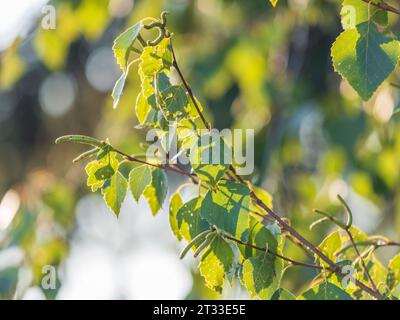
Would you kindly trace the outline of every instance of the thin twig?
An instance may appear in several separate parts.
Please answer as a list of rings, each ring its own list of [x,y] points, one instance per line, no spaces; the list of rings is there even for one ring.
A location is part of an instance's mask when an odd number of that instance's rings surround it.
[[[127,160],[131,162],[134,162],[143,164],[157,168],[162,169],[168,170],[188,177],[191,179],[196,177],[196,175],[185,171],[175,166],[174,166],[167,164],[158,164],[150,163],[144,160],[139,159],[135,157],[133,157],[113,147],[113,151],[121,155]]]
[[[327,269],[323,267],[323,266],[305,263],[297,261],[281,255],[277,253],[272,251],[268,248],[262,248],[249,243],[247,243],[233,237],[226,235],[224,235],[224,237],[239,244],[250,247],[257,250],[264,252],[268,252],[268,253],[281,259],[291,263],[292,264],[297,266],[301,266],[320,270]]]
[[[374,247],[378,248],[392,246],[400,246],[400,243],[392,241],[389,242],[380,244],[378,243],[375,244]]]
[[[400,10],[399,10],[396,8],[391,6],[384,2],[376,3],[370,0],[360,0],[366,3],[370,4],[383,10],[394,13],[395,14],[400,15]]]
[[[169,41],[171,41],[170,46],[173,60],[172,64],[176,70],[180,78],[188,93],[190,98],[192,101],[206,129],[210,128],[210,125],[206,120],[201,110],[190,86],[183,75],[177,62],[176,56],[173,47],[172,43],[172,39]]]
[[[356,245],[354,239],[350,230],[352,225],[353,219],[353,215],[352,211],[350,207],[343,197],[338,194],[337,196],[339,200],[345,209],[347,214],[347,222],[345,223],[335,218],[329,214],[323,211],[315,209],[314,211],[322,215],[334,223],[340,228],[345,231],[349,238],[350,242],[354,249],[357,254],[358,258],[361,262],[362,267],[364,272],[367,276],[371,285],[377,294],[380,294],[366,266],[365,262]]]
[[[330,259],[321,251],[317,247],[311,243],[297,232],[296,230],[291,227],[280,217],[271,209],[260,199],[256,196],[254,192],[250,192],[252,197],[259,206],[276,220],[282,230],[286,230],[288,232],[296,239],[301,242],[304,246],[308,248],[315,254],[323,261],[328,265],[327,269],[340,275],[344,275],[340,266],[335,263]],[[356,279],[355,278],[354,282],[359,288],[368,293],[372,296],[379,300],[383,300],[384,298],[381,294],[372,289]],[[264,219],[265,219],[263,215],[258,215]]]
[[[131,51],[136,53],[140,55],[142,54],[142,51],[134,47],[133,48],[133,44],[129,49]]]
[[[379,292],[368,270],[364,260],[358,249],[353,237],[348,227],[345,230],[348,236],[350,241],[356,252],[361,262],[362,268],[363,266],[364,271],[368,278],[371,285],[375,291],[379,293]]]

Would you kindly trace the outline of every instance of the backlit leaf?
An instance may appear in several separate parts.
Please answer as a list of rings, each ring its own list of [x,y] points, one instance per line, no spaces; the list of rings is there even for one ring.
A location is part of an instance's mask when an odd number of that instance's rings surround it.
[[[385,79],[393,72],[398,62],[400,55],[400,42],[379,32],[375,24],[370,22],[365,22],[358,25],[356,29],[349,29],[342,32],[338,37],[332,46],[331,53],[335,70],[350,83],[364,101],[368,100]]]
[[[280,288],[274,293],[271,299],[272,300],[296,300],[296,297],[289,291],[283,288]]]
[[[146,77],[152,79],[159,73],[164,72],[168,72],[171,66],[172,61],[169,44],[169,39],[164,39],[158,45],[154,46],[148,46],[144,48],[140,58],[139,70],[139,74],[142,80]]]
[[[157,168],[152,171],[152,180],[151,184],[147,186],[144,192],[144,195],[148,202],[153,215],[156,215],[159,210],[160,210],[165,199],[167,194],[168,187],[167,174],[162,170]]]
[[[234,259],[234,253],[231,247],[221,236],[217,236],[203,253],[201,259],[199,266],[200,274],[204,277],[206,286],[221,293],[222,288],[225,278],[225,274],[230,271],[233,265]]]
[[[300,299],[311,300],[352,300],[351,296],[346,292],[340,288],[333,284],[328,282],[324,282],[324,283],[317,285],[303,293]]]
[[[189,242],[199,234],[211,228],[205,219],[200,216],[201,198],[195,198],[182,205],[179,209],[176,216],[180,233],[185,239]]]
[[[208,191],[201,205],[201,216],[208,221],[209,224],[214,225],[233,236],[240,238],[243,233],[249,228],[249,200],[250,202],[249,189],[244,185],[237,182],[222,180],[216,191],[210,190]]]
[[[123,72],[123,73],[117,81],[114,86],[112,93],[113,103],[113,107],[116,108],[123,93],[123,90],[125,85],[126,79],[128,75],[129,71],[129,66],[128,66],[126,71]]]
[[[358,0],[344,0],[342,6],[340,13],[342,26],[344,30],[350,29],[354,29],[358,25],[365,22],[373,21],[383,26],[387,25],[388,15],[386,11],[377,7],[362,1]]]
[[[188,103],[188,99],[186,95],[186,91],[180,86],[171,86],[166,89],[162,91],[162,97],[165,104],[166,111],[171,114],[175,117],[183,116],[186,112],[185,108],[187,107]]]
[[[106,181],[102,188],[102,193],[105,200],[107,204],[114,213],[118,217],[120,212],[121,206],[125,198],[128,186],[128,184],[124,176],[118,171],[112,178]]]
[[[391,259],[388,265],[388,272],[386,282],[386,284],[388,287],[396,297],[400,297],[400,254],[397,254],[396,256]]]
[[[267,191],[261,188],[251,185],[250,188],[263,203],[268,207],[272,209],[273,208],[272,197]],[[252,199],[250,206],[250,210],[253,211],[257,212],[261,214],[266,214],[265,210],[260,209]]]
[[[176,191],[172,196],[170,200],[169,216],[169,220],[172,231],[179,241],[181,241],[182,237],[182,236],[179,229],[177,216],[178,212],[178,211],[183,205],[183,200],[179,192],[180,191]]]
[[[148,166],[146,165],[142,165],[144,166],[139,166],[132,169],[129,175],[129,186],[132,194],[135,200],[138,202],[140,197],[143,193],[146,187],[151,183],[152,179],[152,173]]]
[[[216,185],[218,181],[222,178],[227,170],[228,170],[231,163],[230,155],[231,158],[231,149],[226,144],[219,134],[207,133],[198,138],[197,144],[195,144],[191,152],[191,163],[193,169],[202,181],[214,186]]]
[[[88,176],[87,181],[87,186],[91,187],[92,192],[94,192],[103,186],[105,180],[110,178],[117,172],[119,164],[115,153],[106,151],[100,151],[99,155],[102,155],[86,165],[85,170]]]
[[[335,253],[342,248],[342,240],[339,232],[338,230],[333,232],[324,239],[318,247],[328,258],[334,261],[336,260]],[[322,265],[326,265],[326,263],[325,262],[321,260]]]
[[[272,296],[280,286],[283,270],[283,261],[272,254],[259,250],[246,247],[244,251],[240,248],[246,259],[244,260],[241,272],[241,280],[243,284],[253,297],[257,296],[263,299],[271,299]],[[257,223],[253,228],[246,242],[259,248],[267,248],[275,253],[282,254],[283,242],[283,237],[280,236],[279,228],[275,225],[264,226],[263,224]]]
[[[157,112],[154,110],[149,102],[149,98],[147,98],[142,94],[144,93],[139,93],[136,102],[136,108],[135,106],[136,115],[141,125],[144,125],[149,124],[147,125],[154,124],[157,120]]]
[[[264,298],[264,290],[268,290],[268,288],[272,283],[276,276],[274,266],[274,259],[271,255],[267,253],[263,253],[263,254],[247,259],[243,262],[242,273],[241,278],[244,285],[250,293],[252,297],[257,296]]]
[[[125,72],[127,68],[128,62],[129,51],[131,47],[134,43],[143,27],[143,22],[141,21],[129,28],[117,37],[114,42],[113,49],[117,62],[120,66],[123,71]]]

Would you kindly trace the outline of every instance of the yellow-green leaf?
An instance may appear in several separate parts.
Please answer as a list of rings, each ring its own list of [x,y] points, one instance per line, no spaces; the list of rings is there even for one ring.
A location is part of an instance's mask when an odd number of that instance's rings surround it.
[[[274,293],[271,299],[272,300],[296,300],[296,298],[293,293],[283,288],[280,288]]]
[[[178,211],[183,205],[183,201],[179,191],[176,191],[172,196],[170,200],[169,216],[169,220],[172,231],[179,241],[181,241],[182,237],[182,236],[179,229],[177,217]]]
[[[341,21],[343,29],[354,29],[358,25],[365,22],[373,21],[383,26],[387,25],[388,21],[388,15],[386,11],[366,2],[358,0],[344,0],[341,9],[340,13],[341,17]]]
[[[144,192],[144,195],[148,202],[153,215],[156,215],[161,208],[166,196],[168,188],[167,176],[163,170],[157,168],[152,171],[152,180],[151,184],[147,186]]]
[[[388,267],[388,273],[386,282],[390,289],[393,289],[393,293],[397,295],[399,295],[400,289],[400,254],[398,254],[390,260]]]
[[[138,202],[140,197],[143,193],[146,187],[151,183],[152,179],[152,175],[151,171],[147,165],[142,165],[144,166],[139,166],[132,169],[129,175],[129,186],[132,194],[135,200]]]
[[[272,209],[273,208],[272,197],[267,191],[263,189],[250,184],[250,188],[263,203],[268,207]],[[250,206],[250,210],[253,211],[263,214],[266,214],[265,211],[259,208],[254,201],[251,201]]]
[[[283,260],[279,259],[270,253],[263,251],[246,247],[245,249],[239,247],[245,260],[244,259],[241,275],[241,281],[245,287],[250,293],[252,298],[256,296],[262,299],[270,299],[280,286],[280,284],[283,272]],[[246,242],[259,248],[266,248],[272,252],[282,254],[283,244],[283,237],[280,236],[280,231],[277,225],[271,225],[265,226],[261,223],[257,223],[253,228],[247,240],[241,239]]]
[[[225,274],[230,271],[233,265],[234,259],[234,253],[231,247],[221,236],[217,236],[210,244],[207,248],[202,255],[200,264],[199,265],[200,274],[204,277],[206,286],[221,293],[225,278]]]
[[[240,238],[245,231],[249,229],[249,201],[250,203],[249,189],[244,185],[240,183],[232,181],[222,180],[215,191],[209,190],[204,199],[201,206],[201,216],[208,221],[209,224],[214,225],[233,236]]]
[[[201,180],[213,186],[215,186],[229,168],[232,160],[227,157],[231,154],[231,149],[227,145],[219,134],[211,132],[203,135],[198,138],[197,144],[194,145],[190,156],[192,167]]]
[[[126,30],[115,39],[113,47],[114,54],[118,63],[123,71],[125,72],[127,68],[128,63],[129,51],[132,46],[139,35],[143,27],[143,22],[141,21]]]
[[[400,55],[400,44],[398,40],[379,32],[376,26],[373,22],[368,21],[357,25],[357,29],[348,29],[344,31],[338,36],[331,49],[331,53],[335,69],[342,77],[346,79],[363,100],[367,101],[382,83],[394,70],[398,62]]]
[[[312,300],[353,300],[349,294],[340,288],[333,284],[328,282],[324,283],[315,286],[305,292],[299,299]]]
[[[91,187],[92,192],[94,192],[103,186],[105,180],[110,178],[117,172],[119,164],[115,153],[102,150],[99,154],[102,156],[86,165],[85,170],[88,176],[87,181],[87,186]]]
[[[200,211],[202,200],[201,198],[194,198],[181,206],[178,210],[176,217],[180,233],[188,242],[192,241],[195,237],[206,230],[210,229],[210,226],[205,219],[201,218]]]
[[[121,206],[125,198],[128,186],[128,184],[124,176],[118,171],[112,178],[106,181],[102,188],[102,193],[105,200],[107,204],[114,213],[118,217],[120,212]]]
[[[334,261],[336,260],[335,253],[342,248],[342,241],[339,230],[333,232],[324,239],[318,247],[328,258]],[[320,260],[323,265],[327,265],[324,261]]]

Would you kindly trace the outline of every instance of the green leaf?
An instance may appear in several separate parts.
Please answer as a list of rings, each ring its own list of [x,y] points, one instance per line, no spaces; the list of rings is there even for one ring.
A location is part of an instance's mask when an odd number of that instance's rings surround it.
[[[289,291],[283,288],[279,288],[273,295],[271,298],[271,300],[296,300],[296,297]]]
[[[201,216],[208,221],[209,224],[213,225],[235,237],[240,238],[245,231],[249,229],[249,201],[250,203],[249,189],[244,185],[238,182],[224,180],[219,183],[217,191],[209,190],[207,193],[201,205]]]
[[[352,225],[349,230],[350,233],[352,234],[354,241],[358,242],[359,241],[364,241],[368,240],[368,235],[363,231],[357,227],[353,225]],[[346,233],[343,237],[344,242],[345,241],[349,241],[350,240],[347,235]]]
[[[146,126],[155,127],[157,123],[159,127],[162,127],[159,120],[160,113],[164,119],[164,114],[167,114],[167,111],[165,107],[165,98],[161,93],[171,87],[168,77],[165,72],[161,71],[152,77],[142,76],[142,90],[139,94],[136,101],[136,114],[140,124]],[[162,115],[160,109],[164,109]]]
[[[196,108],[191,98],[188,101],[188,104],[185,109],[188,114],[190,119],[195,119],[200,117],[199,113]],[[194,99],[196,102],[200,112],[204,111],[203,110],[203,107],[200,102],[195,96]]]
[[[353,300],[351,296],[346,292],[340,288],[333,284],[328,282],[324,282],[324,283],[317,285],[310,289],[305,292],[299,299],[312,300]]]
[[[179,192],[180,191],[176,191],[172,196],[170,200],[169,216],[169,220],[172,231],[179,241],[181,241],[182,237],[182,236],[179,229],[177,216],[178,212],[178,211],[183,205],[183,200]]]
[[[118,218],[120,212],[121,206],[125,198],[128,186],[128,184],[124,176],[118,171],[112,178],[107,180],[103,186],[102,191],[103,197],[110,208],[115,214]]]
[[[173,60],[172,56],[170,38],[164,38],[157,46],[157,55],[161,58],[165,70],[169,70],[171,68]]]
[[[141,61],[139,65],[139,74],[143,77],[153,78],[154,76],[162,70],[163,66],[162,60],[157,56],[155,52],[154,47],[145,47],[141,56]]]
[[[322,241],[318,247],[327,257],[333,261],[337,260],[336,259],[335,253],[342,248],[342,241],[339,230],[333,232],[329,235]],[[327,265],[324,261],[320,260],[323,265],[327,266]]]
[[[389,277],[391,278],[389,282],[389,288],[392,289],[399,285],[400,285],[400,254],[397,254],[396,256],[391,259],[388,265],[388,269],[389,273],[388,274],[388,279]]]
[[[196,132],[196,128],[195,124],[187,119],[182,119],[184,120],[179,121],[176,132],[179,144],[180,144],[180,151],[185,152],[185,154],[192,149],[197,142],[198,136],[197,138]]]
[[[146,165],[142,165],[144,166],[139,166],[132,169],[129,175],[129,186],[132,194],[135,200],[138,202],[140,197],[143,193],[146,187],[151,183],[152,179],[152,173],[148,166]]]
[[[96,179],[99,181],[111,178],[115,173],[115,171],[111,165],[109,164],[107,164],[107,165],[96,170],[94,174]]]
[[[87,181],[87,186],[91,187],[92,192],[94,192],[103,186],[105,180],[110,178],[116,173],[118,169],[119,163],[117,159],[116,153],[112,152],[108,150],[102,150],[99,154],[98,158],[92,161],[86,165],[85,170],[88,176]]]
[[[215,187],[218,181],[222,178],[229,167],[229,165],[225,165],[203,164],[195,164],[191,166],[193,168],[195,172],[203,182],[207,183],[212,186]]]
[[[190,158],[193,169],[202,181],[207,183],[212,186],[216,186],[217,182],[221,179],[229,168],[231,163],[230,159],[225,159],[225,155],[230,154],[231,150],[225,143],[223,139],[218,134],[208,133],[198,138],[197,144],[195,144],[191,151]]]
[[[125,84],[127,73],[123,73],[120,77],[115,84],[115,85],[112,92],[113,104],[113,108],[115,109],[118,105],[120,98],[122,95]]]
[[[367,101],[382,83],[393,71],[397,65],[400,54],[400,42],[379,32],[375,24],[370,22],[365,22],[358,25],[356,29],[349,29],[342,32],[338,37],[332,46],[331,53],[335,70],[344,78],[349,82],[363,100]]]
[[[234,253],[230,245],[220,236],[216,236],[202,255],[200,264],[199,265],[200,274],[204,277],[206,286],[218,292],[222,292],[222,288],[224,283],[225,278],[225,274],[229,272],[232,268],[234,260]]]
[[[119,101],[123,93],[123,91],[127,77],[129,73],[130,66],[133,64],[131,62],[126,69],[122,74],[115,84],[115,85],[112,92],[113,103],[113,107],[114,109],[117,108]]]
[[[158,73],[163,72],[168,73],[169,70],[172,64],[171,54],[169,45],[170,43],[169,39],[164,39],[158,45],[154,46],[148,46],[144,48],[140,58],[139,69],[139,74],[142,80],[142,81],[146,78],[153,80],[153,79]]]
[[[279,234],[274,233],[275,225],[269,225],[268,227],[257,221],[256,221],[254,217],[250,217],[250,220],[252,227],[248,232],[243,232],[241,239],[242,241],[260,248],[267,248],[274,252],[277,252],[278,244],[278,238]],[[264,253],[259,250],[255,249],[248,246],[242,246],[238,245],[243,258],[248,258],[262,254]]]
[[[139,35],[143,27],[143,22],[141,21],[129,28],[121,34],[115,39],[113,47],[114,55],[116,58],[118,64],[120,65],[121,69],[125,72],[127,68],[129,53],[131,47]]]
[[[147,104],[150,105],[145,108],[149,111],[150,107],[157,111],[161,109],[168,120],[173,121],[181,120],[191,114],[192,108],[185,90],[181,85],[172,85],[165,71],[160,71],[151,77],[147,75],[142,82],[142,95],[147,98]],[[197,118],[198,114],[196,114]]]
[[[386,282],[388,274],[388,271],[384,266],[376,257],[374,253],[370,253],[367,258],[366,261],[367,269],[368,269],[371,276],[378,288],[381,288]],[[361,269],[358,277],[359,279],[363,279],[367,285],[369,283],[366,274]]]
[[[185,89],[184,89],[179,85],[175,86],[171,86],[166,89],[162,91],[162,98],[165,104],[167,114],[172,114],[174,118],[179,118],[186,114],[186,110],[185,109],[188,105],[188,100]]]
[[[164,92],[170,88],[172,87],[172,85],[168,76],[165,72],[161,72],[157,74],[155,78],[157,82],[157,87],[159,92]]]
[[[211,228],[205,219],[201,218],[200,211],[202,200],[201,198],[194,198],[180,207],[176,215],[179,230],[181,235],[189,242],[193,240],[197,235]]]
[[[269,293],[265,294],[265,291],[269,291],[268,288],[273,283],[275,276],[276,278],[274,263],[274,257],[267,253],[262,254],[245,260],[242,267],[241,276],[241,280],[243,284],[250,293],[251,297],[258,296],[263,299],[268,299]]]
[[[253,185],[250,185],[250,188],[263,203],[268,207],[272,209],[273,207],[272,196],[265,190],[261,188],[257,187]],[[250,204],[250,210],[253,211],[257,212],[263,215],[267,214],[266,213],[263,209],[262,211],[253,199],[252,200]],[[261,217],[257,217],[257,219],[261,219]]]
[[[159,133],[157,135],[161,145],[165,153],[169,153],[176,140],[176,135],[177,123],[175,122],[170,122],[167,124],[168,126],[165,131],[163,130],[158,130]]]
[[[365,22],[371,21],[375,22],[380,25],[386,26],[388,22],[388,15],[386,11],[377,7],[362,1],[358,0],[344,0],[342,6],[340,13],[341,17],[341,21],[343,29],[352,29],[356,28],[356,26]]]
[[[144,192],[144,195],[148,202],[153,215],[156,215],[159,210],[160,210],[165,199],[167,194],[168,186],[167,176],[163,170],[157,168],[152,171],[152,180],[151,184],[147,186]]]
[[[280,286],[283,270],[283,261],[271,254],[263,251],[250,248],[246,245],[245,250],[239,247],[244,257],[247,258],[243,263],[241,274],[241,281],[246,288],[250,293],[252,297],[257,296],[262,299],[270,299],[272,296]],[[280,254],[282,254],[283,242],[283,237],[280,236],[280,231],[277,225],[273,225],[265,226],[258,222],[252,229],[247,240],[242,240],[260,248],[267,248],[273,252]]]
[[[148,125],[155,124],[157,121],[157,113],[151,105],[149,101],[152,98],[146,98],[142,92],[140,94],[139,92],[136,102],[136,107],[135,109],[138,120],[141,125]]]

